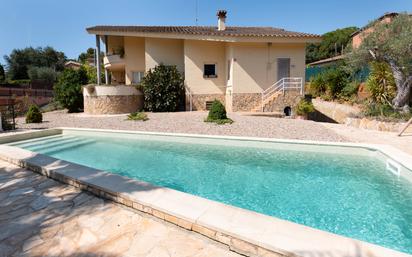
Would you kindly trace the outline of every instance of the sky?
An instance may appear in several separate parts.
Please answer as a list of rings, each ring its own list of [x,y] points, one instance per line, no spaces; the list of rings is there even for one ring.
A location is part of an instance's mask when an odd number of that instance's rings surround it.
[[[9,54],[15,48],[52,46],[57,50],[64,52],[68,58],[75,58],[89,47],[94,47],[95,41],[94,37],[86,33],[85,28],[96,25],[196,25],[196,16],[198,19],[198,25],[217,25],[216,10],[225,8],[228,12],[227,26],[267,26],[278,27],[294,31],[322,34],[335,29],[351,26],[362,27],[372,20],[382,15],[386,12],[412,12],[412,0],[271,0],[125,0],[0,0],[0,11],[2,18],[0,25],[0,63],[5,63],[3,56]]]

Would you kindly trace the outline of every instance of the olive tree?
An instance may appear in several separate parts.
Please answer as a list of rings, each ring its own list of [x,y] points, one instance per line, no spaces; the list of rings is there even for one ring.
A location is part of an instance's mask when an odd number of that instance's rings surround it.
[[[373,61],[383,62],[388,64],[395,80],[396,88],[396,94],[392,101],[393,107],[397,109],[409,110],[409,104],[412,87],[412,16],[405,14],[400,14],[390,23],[379,23],[371,24],[373,30],[365,36],[361,45],[357,48],[351,50],[347,55],[347,63],[353,67],[359,67],[364,66]]]

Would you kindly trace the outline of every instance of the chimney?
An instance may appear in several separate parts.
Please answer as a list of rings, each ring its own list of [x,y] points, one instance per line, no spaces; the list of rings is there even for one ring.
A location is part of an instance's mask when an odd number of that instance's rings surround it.
[[[227,11],[225,10],[220,10],[217,12],[218,20],[218,30],[220,31],[224,31],[226,28],[225,22],[226,20]]]

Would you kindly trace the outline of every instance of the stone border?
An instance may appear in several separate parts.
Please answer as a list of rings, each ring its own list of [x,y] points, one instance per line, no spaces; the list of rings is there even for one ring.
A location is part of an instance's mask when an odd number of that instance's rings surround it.
[[[228,205],[171,189],[152,185],[151,184],[61,160],[12,146],[0,145],[0,158],[14,164],[24,167],[51,178],[88,191],[94,194],[146,213],[184,228],[198,233],[229,246],[230,250],[249,256],[312,256],[317,255],[342,256],[406,257],[411,255],[361,241],[341,236],[258,213]],[[408,167],[412,167],[412,158],[396,149],[391,147],[376,145],[317,142],[314,145],[321,145],[359,147],[380,151],[384,154],[396,154],[401,163]],[[113,132],[118,133],[119,131],[96,130],[86,129],[68,129],[60,128],[49,130],[6,136],[0,139],[0,143],[40,137],[46,135],[58,135],[66,130],[79,131]],[[134,132],[126,131],[133,134],[166,135],[170,136],[230,139],[248,141],[263,141],[299,144],[314,144],[309,141],[230,137],[224,137],[161,133]]]
[[[395,132],[399,133],[402,128],[406,125],[406,122],[394,122],[382,121],[374,119],[366,118],[353,118],[349,117],[347,118],[346,118],[344,123],[345,125],[357,128],[372,130],[388,132]],[[406,130],[409,132],[410,130],[411,129]]]

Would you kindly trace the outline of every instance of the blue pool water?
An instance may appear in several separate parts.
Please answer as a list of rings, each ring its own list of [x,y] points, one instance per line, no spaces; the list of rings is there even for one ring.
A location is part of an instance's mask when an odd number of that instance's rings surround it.
[[[252,147],[253,142],[242,143],[246,146],[231,146],[229,141],[216,140],[216,143],[207,142],[203,139],[192,138],[192,143],[173,140],[165,140],[136,135],[119,138],[106,134],[85,135],[80,134],[62,135],[18,142],[13,145],[64,160],[134,178],[243,208],[342,235],[366,241],[404,252],[412,253],[412,184],[406,180],[395,176],[386,170],[384,162],[371,151],[357,149],[341,152],[332,147],[319,151],[303,146],[299,151],[299,144],[289,148],[286,144],[267,143],[264,147]]]

